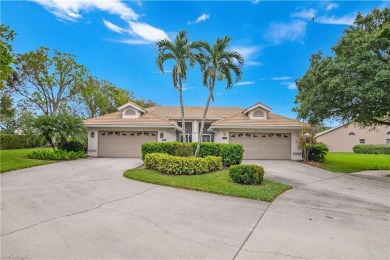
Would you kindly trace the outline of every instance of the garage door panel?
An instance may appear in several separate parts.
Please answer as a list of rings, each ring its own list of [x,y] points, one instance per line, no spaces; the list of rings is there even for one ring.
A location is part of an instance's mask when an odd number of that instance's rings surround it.
[[[101,131],[99,134],[99,151],[98,153],[99,157],[122,157],[126,158],[129,157],[134,157],[136,158],[141,157],[141,145],[146,142],[153,142],[157,141],[157,132],[143,131],[136,132],[124,131]]]
[[[291,159],[291,134],[283,134],[261,133],[230,133],[230,143],[235,143],[242,144],[245,150],[244,155],[244,159]]]

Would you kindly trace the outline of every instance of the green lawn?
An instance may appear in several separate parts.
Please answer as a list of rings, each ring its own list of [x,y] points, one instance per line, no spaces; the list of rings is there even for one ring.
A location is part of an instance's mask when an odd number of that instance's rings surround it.
[[[290,186],[266,179],[265,178],[262,185],[244,185],[233,183],[228,176],[228,171],[222,171],[200,175],[194,175],[190,176],[186,175],[170,175],[151,170],[143,169],[132,169],[125,172],[124,176],[131,179],[161,185],[187,189],[207,192],[245,198],[272,202],[278,195],[291,188]]]
[[[26,149],[4,150],[0,150],[0,173],[2,173],[14,170],[36,166],[48,164],[55,162],[56,161],[40,160],[28,159],[27,154],[34,150],[38,149],[42,150],[43,149],[52,149],[50,148],[34,148],[30,149]]]
[[[367,170],[390,170],[390,155],[374,154],[365,154],[343,153],[339,153],[331,152],[326,155],[324,162],[320,164],[321,168],[334,172],[349,173],[357,172]]]

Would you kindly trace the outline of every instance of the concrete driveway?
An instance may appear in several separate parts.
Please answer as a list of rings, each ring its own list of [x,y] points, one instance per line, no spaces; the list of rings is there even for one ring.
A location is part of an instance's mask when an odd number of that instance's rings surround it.
[[[142,162],[137,159],[103,159],[99,158],[59,163],[1,174],[1,258],[56,259],[92,259],[101,258],[112,259],[147,258],[151,259],[192,258],[234,259],[277,258],[390,258],[389,252],[389,178],[378,172],[347,176],[331,173],[298,163],[286,161],[248,161],[244,163],[257,163],[263,165],[269,178],[292,184],[295,188],[282,195],[271,204],[262,202],[159,186],[124,179],[123,170],[139,166]]]

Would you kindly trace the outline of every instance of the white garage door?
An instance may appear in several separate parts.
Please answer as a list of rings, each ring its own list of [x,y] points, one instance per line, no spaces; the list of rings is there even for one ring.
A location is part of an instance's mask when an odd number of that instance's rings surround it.
[[[230,143],[242,144],[245,150],[244,155],[244,159],[291,159],[291,134],[283,134],[261,133],[241,133],[237,132],[235,133],[230,133]]]
[[[157,132],[143,131],[136,132],[122,131],[100,131],[99,133],[98,156],[101,157],[141,157],[141,145],[146,142],[153,142],[157,141]]]

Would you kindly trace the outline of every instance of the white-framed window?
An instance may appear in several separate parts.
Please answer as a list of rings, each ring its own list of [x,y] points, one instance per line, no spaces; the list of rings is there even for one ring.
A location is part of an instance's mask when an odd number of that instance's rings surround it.
[[[361,144],[365,144],[365,139],[359,139],[359,143]]]
[[[192,142],[192,135],[188,134],[185,134],[186,142]],[[184,135],[180,134],[180,142],[183,142],[183,136]]]
[[[211,134],[203,134],[202,137],[202,142],[211,142]]]
[[[386,139],[386,144],[390,145],[390,139]]]
[[[354,132],[350,132],[349,135],[350,136],[355,136],[355,133]]]

